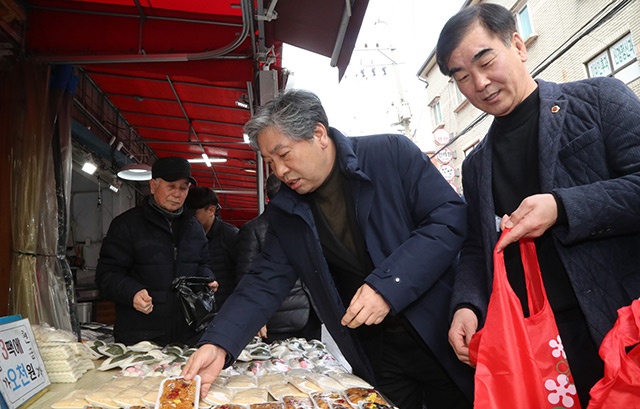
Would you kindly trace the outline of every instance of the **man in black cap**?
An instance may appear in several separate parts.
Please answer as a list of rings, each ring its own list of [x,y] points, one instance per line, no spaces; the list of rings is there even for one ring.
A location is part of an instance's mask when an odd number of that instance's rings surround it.
[[[209,266],[208,242],[201,226],[194,216],[193,211],[183,207],[190,186],[197,184],[191,173],[190,164],[184,159],[175,156],[158,159],[152,166],[152,178],[149,182],[151,194],[139,205],[114,218],[103,241],[96,271],[96,281],[102,297],[112,300],[116,303],[116,318],[114,328],[115,341],[130,345],[146,339],[162,346],[174,342],[194,344],[200,336],[186,322],[177,302],[176,292],[171,289],[174,278],[182,276],[192,276],[207,277],[211,279],[209,286],[215,289],[218,285]]]
[[[214,190],[206,187],[196,187],[189,190],[185,203],[186,207],[195,211],[195,217],[202,225],[209,243],[211,267],[215,273],[219,285],[216,295],[216,304],[219,309],[236,287],[235,263],[232,251],[232,244],[239,231],[238,227],[224,221],[218,213],[221,208],[218,197]]]

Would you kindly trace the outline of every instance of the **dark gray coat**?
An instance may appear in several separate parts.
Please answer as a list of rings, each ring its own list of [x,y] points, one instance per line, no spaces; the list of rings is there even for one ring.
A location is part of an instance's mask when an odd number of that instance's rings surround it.
[[[215,278],[209,267],[208,243],[201,225],[193,216],[194,212],[184,208],[183,214],[175,220],[171,228],[163,215],[151,207],[146,198],[144,203],[114,218],[103,241],[96,271],[96,282],[102,297],[112,300],[116,303],[116,319],[114,327],[114,340],[130,345],[146,339],[163,345],[173,342],[193,342],[197,334],[188,327],[177,303],[176,292],[171,290],[171,283],[177,276],[197,276]],[[146,288],[153,300],[153,311],[147,315],[133,309],[133,298],[136,293]]]
[[[640,297],[640,101],[630,89],[619,81],[611,78],[595,78],[572,83],[558,84],[538,80],[540,93],[539,147],[541,189],[543,193],[555,192],[565,206],[568,222],[551,228],[558,252],[585,316],[592,336],[598,345],[615,322],[617,309]],[[497,240],[495,215],[491,185],[491,137],[487,137],[468,156],[462,167],[464,193],[468,206],[468,235],[462,250],[454,290],[453,307],[466,303],[475,306],[485,317],[493,276],[492,252]]]

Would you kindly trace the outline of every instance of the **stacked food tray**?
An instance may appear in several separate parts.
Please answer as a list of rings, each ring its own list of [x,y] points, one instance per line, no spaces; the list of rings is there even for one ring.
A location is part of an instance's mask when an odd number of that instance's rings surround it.
[[[94,357],[89,349],[82,343],[78,341],[72,333],[44,325],[32,325],[32,330],[49,379],[53,383],[75,383],[86,373],[94,368],[93,361]]]
[[[295,338],[266,345],[257,339],[247,346],[234,364],[221,372],[210,388],[207,394],[197,401],[199,408],[228,409],[384,409],[392,407],[391,403],[365,381],[344,369],[320,341]],[[88,406],[105,409],[133,409],[158,407],[159,398],[162,394],[161,384],[165,378],[178,378],[182,367],[194,350],[172,346],[161,348],[145,344],[145,349],[138,346],[128,347],[101,345],[97,349],[112,352],[122,350],[121,359],[117,355],[109,356],[99,368],[117,369],[112,380],[95,391],[85,393],[84,397],[75,394],[53,405],[52,409],[84,409]],[[171,404],[161,409],[173,409]]]

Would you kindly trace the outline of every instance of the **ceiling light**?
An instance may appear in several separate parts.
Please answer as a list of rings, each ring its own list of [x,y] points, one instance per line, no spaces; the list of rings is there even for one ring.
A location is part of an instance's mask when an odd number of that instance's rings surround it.
[[[249,135],[245,133],[243,133],[243,139],[244,143],[245,143],[249,144],[250,142]]]
[[[117,179],[118,178],[114,176],[110,184],[109,185],[109,189],[115,193],[117,193],[122,184],[122,181]]]
[[[124,166],[121,168],[117,175],[121,179],[133,181],[143,181],[150,180],[152,175],[150,166],[145,164],[132,163]]]
[[[245,172],[250,173],[256,173],[256,170],[254,169],[246,168],[242,170]]]
[[[235,101],[235,105],[241,108],[245,109],[249,109],[249,103],[247,95],[243,94]]]
[[[210,163],[223,163],[227,162],[227,158],[207,158]],[[207,163],[203,155],[203,158],[186,159],[190,163]]]
[[[97,169],[97,166],[93,163],[88,161],[86,162],[85,162],[82,168],[82,170],[86,173],[90,175],[93,175]]]
[[[204,161],[208,168],[212,166],[212,164],[207,154],[203,152],[202,157]]]

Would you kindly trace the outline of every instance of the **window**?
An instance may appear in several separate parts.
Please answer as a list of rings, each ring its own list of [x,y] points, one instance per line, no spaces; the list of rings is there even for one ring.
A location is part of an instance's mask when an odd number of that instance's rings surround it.
[[[528,5],[525,4],[516,14],[517,27],[518,31],[525,41],[534,34],[533,26],[532,21],[530,17]]]
[[[456,111],[457,113],[457,109],[459,109],[463,103],[467,101],[466,97],[460,92],[459,88],[455,82],[456,81],[452,81],[452,86],[454,90],[454,98],[455,106],[457,107]]]
[[[444,122],[440,101],[438,98],[437,100],[436,100],[430,104],[431,115],[433,128],[437,128],[443,124]]]
[[[640,77],[640,68],[631,35],[629,34],[617,41],[595,57],[586,63],[589,77],[607,76],[611,76],[619,79],[627,84],[632,81]]]

